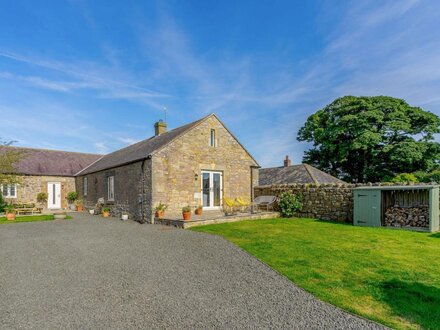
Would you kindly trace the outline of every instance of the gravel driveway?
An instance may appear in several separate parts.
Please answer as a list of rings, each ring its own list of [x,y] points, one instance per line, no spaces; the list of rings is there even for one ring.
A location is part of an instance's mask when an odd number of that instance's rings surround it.
[[[118,220],[80,214],[69,220],[0,225],[0,329],[58,329],[197,328],[209,328],[376,329],[379,325],[351,315],[317,300],[268,267],[233,245],[221,238],[158,225],[141,225],[131,221],[123,222]]]

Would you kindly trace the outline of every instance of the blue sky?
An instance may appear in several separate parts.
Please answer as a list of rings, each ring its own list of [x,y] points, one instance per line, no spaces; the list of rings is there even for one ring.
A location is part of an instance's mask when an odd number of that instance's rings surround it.
[[[168,108],[168,126],[174,128],[215,111],[263,166],[279,166],[287,153],[298,164],[308,144],[296,142],[297,132],[308,116],[337,97],[345,95],[388,95],[404,99],[412,105],[440,114],[440,2],[419,0],[365,1],[246,1],[18,1],[0,0],[0,100],[1,140],[18,140],[15,145],[75,151],[106,153],[151,136],[154,122],[163,117],[163,107]]]

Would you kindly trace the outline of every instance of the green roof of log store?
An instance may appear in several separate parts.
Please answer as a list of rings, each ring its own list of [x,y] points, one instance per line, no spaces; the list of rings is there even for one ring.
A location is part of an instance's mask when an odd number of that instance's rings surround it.
[[[400,205],[396,205],[403,208],[416,207],[417,200],[422,199],[428,203],[429,217],[429,226],[425,229],[434,232],[440,230],[439,225],[439,195],[440,185],[406,185],[404,186],[370,186],[358,187],[353,189],[354,207],[353,224],[359,226],[364,226],[379,227],[384,225],[384,219],[387,208],[392,202],[387,196],[400,194],[401,195],[406,193],[410,197],[410,192],[417,198],[407,198],[399,201]]]

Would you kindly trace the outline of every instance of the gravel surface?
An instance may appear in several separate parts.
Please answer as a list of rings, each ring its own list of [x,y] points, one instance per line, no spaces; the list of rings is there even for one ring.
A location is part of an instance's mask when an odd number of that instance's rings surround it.
[[[367,329],[379,329],[384,327],[352,315],[320,301],[298,288],[288,280],[237,247],[218,237],[157,225],[141,225],[132,221],[123,221],[75,213],[74,219],[0,225],[0,329],[57,329],[202,328]]]

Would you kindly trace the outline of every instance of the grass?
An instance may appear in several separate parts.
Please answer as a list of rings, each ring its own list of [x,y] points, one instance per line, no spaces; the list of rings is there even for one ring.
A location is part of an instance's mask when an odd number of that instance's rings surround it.
[[[0,224],[8,224],[26,222],[46,221],[54,220],[54,215],[34,215],[32,216],[17,216],[15,220],[11,221],[7,220],[6,217],[0,217]],[[72,219],[72,217],[67,215],[66,219]]]
[[[310,219],[268,219],[270,220],[248,221],[196,227],[190,230],[220,235],[234,243],[283,274],[296,284],[321,299],[351,312],[398,329],[440,329],[440,233],[435,234],[378,228],[355,227],[351,225]]]

